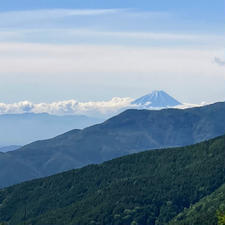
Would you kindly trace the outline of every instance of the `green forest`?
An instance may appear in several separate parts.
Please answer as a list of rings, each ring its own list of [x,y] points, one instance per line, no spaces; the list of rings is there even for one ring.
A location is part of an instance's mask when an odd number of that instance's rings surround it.
[[[194,145],[185,147],[152,150],[115,159],[99,165],[90,165],[81,169],[73,170],[52,176],[23,183],[0,190],[0,220],[2,224],[13,225],[102,225],[217,225],[224,225],[225,213],[225,136],[217,138]]]

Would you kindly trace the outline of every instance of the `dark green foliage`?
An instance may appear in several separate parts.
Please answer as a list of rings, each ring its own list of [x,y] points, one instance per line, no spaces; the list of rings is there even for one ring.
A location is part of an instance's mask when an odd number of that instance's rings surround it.
[[[171,221],[169,225],[217,225],[218,221],[218,217],[221,222],[224,215],[225,203],[225,184],[224,184],[214,192],[206,197],[205,197],[195,204],[190,206],[190,208],[186,208],[183,212],[179,214]]]
[[[220,208],[217,212],[218,225],[225,225],[225,205],[224,203],[221,207],[220,205]]]
[[[187,147],[143,152],[116,159],[99,165],[91,165],[84,168],[63,173],[46,178],[28,182],[4,189],[0,191],[0,221],[4,221],[12,225],[20,225],[24,224],[29,225],[102,225],[163,225],[167,224],[177,215],[198,202],[205,197],[216,191],[220,193],[219,187],[225,183],[225,136],[191,146]]]
[[[50,140],[40,141],[27,145],[17,151],[4,154],[0,154],[0,187],[8,186],[13,184],[32,179],[46,176],[65,171],[70,169],[79,168],[89,164],[97,164],[118,157],[140,151],[151,149],[189,145],[221,135],[225,134],[225,103],[217,103],[207,106],[183,110],[173,109],[158,110],[153,111],[147,110],[128,110],[121,114],[108,120],[104,123],[81,130],[74,130]]]

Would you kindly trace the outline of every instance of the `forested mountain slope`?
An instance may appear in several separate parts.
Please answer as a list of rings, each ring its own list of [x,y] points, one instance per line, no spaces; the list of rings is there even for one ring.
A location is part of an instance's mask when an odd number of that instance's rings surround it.
[[[131,155],[109,161],[99,165],[92,165],[79,169],[70,171],[49,177],[24,183],[7,188],[0,191],[0,221],[4,221],[11,225],[33,224],[34,225],[85,225],[96,224],[100,225],[104,224],[111,225],[135,224],[144,225],[166,225],[175,217],[185,209],[195,204],[205,197],[210,195],[225,184],[225,135],[218,138],[188,147],[164,149],[144,152]]]
[[[216,225],[218,221],[218,219],[219,213],[223,213],[225,217],[225,184],[224,184],[214,192],[211,194],[205,197],[198,202],[187,209],[187,208],[181,213],[176,216],[169,224],[170,225],[200,225],[198,224],[207,225]]]

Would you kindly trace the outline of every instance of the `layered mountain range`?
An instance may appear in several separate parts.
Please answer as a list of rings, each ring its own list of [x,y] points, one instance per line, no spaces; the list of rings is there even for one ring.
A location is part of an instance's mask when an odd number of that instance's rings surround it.
[[[64,134],[48,140],[34,142],[15,151],[4,153],[0,153],[0,187],[8,186],[20,182],[50,175],[71,169],[83,167],[84,165],[100,163],[114,158],[149,149],[153,149],[189,145],[221,135],[225,134],[225,103],[223,102],[206,106],[182,110],[178,109],[148,110],[128,110],[108,120],[101,124],[89,127],[82,130],[73,130]]]

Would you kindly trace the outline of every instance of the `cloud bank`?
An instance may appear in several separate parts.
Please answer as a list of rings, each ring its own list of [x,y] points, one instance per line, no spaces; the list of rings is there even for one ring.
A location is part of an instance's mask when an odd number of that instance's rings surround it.
[[[36,104],[29,101],[23,101],[15,103],[9,104],[4,103],[0,103],[0,114],[12,114],[33,113],[46,113],[54,115],[84,115],[88,116],[106,118],[117,114],[127,109],[133,108],[134,109],[147,109],[143,106],[131,104],[135,99],[128,97],[125,98],[115,97],[108,101],[99,101],[79,102],[73,99],[69,100],[55,102],[49,103],[40,103]],[[207,105],[207,103],[203,102],[200,104],[192,104],[186,103],[173,108],[183,109],[202,106]],[[153,110],[153,109],[157,110],[157,108],[147,108]]]
[[[22,101],[17,103],[9,104],[4,103],[0,103],[0,114],[9,114],[32,113],[47,113],[57,115],[76,115],[99,116],[109,116],[114,114],[118,112],[131,106],[130,103],[134,100],[131,98],[123,98],[115,97],[108,101],[84,102],[79,102],[75,100],[69,100],[50,103],[40,103],[36,104],[28,101]]]

